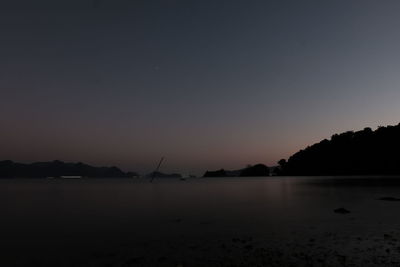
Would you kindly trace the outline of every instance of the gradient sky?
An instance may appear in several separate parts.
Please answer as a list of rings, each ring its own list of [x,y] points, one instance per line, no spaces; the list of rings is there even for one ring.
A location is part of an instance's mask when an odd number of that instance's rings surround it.
[[[47,0],[1,0],[0,8],[0,158],[25,162],[53,160],[80,161],[95,165],[117,165],[123,169],[144,172],[153,169],[161,156],[167,157],[163,171],[200,174],[207,169],[228,168],[233,169],[260,162],[271,165],[304,147],[339,132],[399,123],[400,118],[400,0],[277,1],[153,0]]]

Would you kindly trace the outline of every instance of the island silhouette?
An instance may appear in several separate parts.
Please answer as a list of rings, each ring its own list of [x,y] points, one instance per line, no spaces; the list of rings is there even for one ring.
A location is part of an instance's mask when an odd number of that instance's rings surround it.
[[[231,171],[222,169],[214,171],[206,171],[203,177],[258,177],[269,176],[270,174],[270,168],[263,164],[257,164],[253,166],[249,166],[243,169]]]
[[[370,128],[365,128],[360,131],[349,131],[333,135],[330,140],[325,139],[319,142],[299,151],[287,159],[289,160],[282,159],[278,162],[279,166],[276,171],[280,175],[303,176],[352,175],[400,175],[400,159],[399,155],[400,147],[400,124],[393,126],[379,127],[374,131]]]
[[[329,140],[325,139],[301,150],[286,159],[282,159],[278,161],[279,166],[269,167],[263,164],[250,165],[245,168],[236,170],[229,170],[221,169],[205,172],[203,177],[247,177],[276,175],[281,176],[331,176],[354,175],[400,175],[400,159],[398,155],[400,148],[400,124],[394,126],[378,127],[375,131],[370,128],[365,128],[360,131],[349,131],[333,135]],[[37,178],[71,176],[104,178],[111,177],[119,178],[126,177],[139,177],[137,172],[125,172],[115,166],[109,167],[95,167],[80,162],[76,163],[69,163],[57,160],[48,162],[37,162],[29,164],[19,163],[8,160],[0,161],[0,178]],[[155,171],[143,177],[182,178],[182,175],[177,173],[167,174]]]
[[[39,162],[28,164],[18,163],[8,160],[0,161],[0,178],[44,178],[49,177],[53,178],[62,177],[78,177],[115,178],[125,178],[138,176],[136,172],[124,172],[115,166],[111,167],[94,167],[80,162],[76,163],[68,163],[57,160],[49,162]]]

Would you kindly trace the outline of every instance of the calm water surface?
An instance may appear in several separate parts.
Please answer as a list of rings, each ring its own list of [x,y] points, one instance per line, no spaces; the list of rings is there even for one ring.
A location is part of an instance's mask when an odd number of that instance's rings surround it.
[[[3,253],[12,253],[18,250],[24,254],[37,250],[44,252],[62,248],[66,250],[81,246],[85,249],[132,242],[164,242],[168,240],[210,240],[238,235],[254,236],[268,238],[290,238],[295,233],[307,233],[311,231],[333,231],[352,234],[357,233],[361,235],[384,229],[400,228],[400,202],[379,201],[380,197],[400,197],[400,179],[393,178],[331,177],[270,177],[268,178],[226,178],[190,179],[186,181],[167,179],[156,179],[152,184],[146,180],[131,179],[31,180],[16,180],[8,179],[0,180],[0,243]],[[335,214],[333,210],[342,206],[352,212],[346,215]]]

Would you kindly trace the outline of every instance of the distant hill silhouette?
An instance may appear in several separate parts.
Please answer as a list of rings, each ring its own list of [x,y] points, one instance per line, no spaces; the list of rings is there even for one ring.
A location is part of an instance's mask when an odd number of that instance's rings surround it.
[[[161,172],[155,171],[156,172],[152,172],[146,175],[147,178],[153,178],[151,177],[160,178],[182,178],[182,175],[177,173],[167,174]]]
[[[202,176],[205,177],[228,177],[228,176],[225,170],[223,169],[219,169],[221,170],[213,171],[206,171],[204,175]]]
[[[256,164],[256,165],[248,167],[242,170],[240,174],[241,177],[248,177],[265,176],[269,176],[270,174],[270,170],[266,165],[260,164]]]
[[[380,127],[374,131],[370,128],[355,132],[351,131],[333,135],[330,140],[325,139],[320,142],[301,150],[290,157],[287,161],[283,159],[278,162],[280,166],[278,173],[281,175],[400,175],[400,124],[395,126]]]
[[[262,164],[255,164],[257,165],[247,167],[243,169],[230,171],[228,170],[221,169],[216,171],[206,171],[206,173],[202,176],[205,177],[239,177],[264,176],[269,176],[270,172],[269,168],[266,166]]]
[[[39,178],[50,177],[71,176],[94,177],[130,177],[137,176],[137,174],[132,172],[125,173],[116,167],[95,167],[82,163],[66,163],[61,161],[43,162],[28,164],[17,163],[12,161],[7,160],[5,161],[0,161],[0,178]]]

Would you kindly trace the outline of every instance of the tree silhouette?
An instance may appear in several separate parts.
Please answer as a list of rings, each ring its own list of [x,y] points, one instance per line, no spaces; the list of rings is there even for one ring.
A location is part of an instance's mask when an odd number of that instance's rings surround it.
[[[291,156],[287,161],[281,159],[278,163],[280,166],[279,175],[382,175],[391,175],[400,174],[400,158],[398,154],[400,150],[400,124],[395,126],[379,127],[374,131],[370,128],[355,132],[349,131],[339,134],[333,134],[330,140],[325,139],[298,152]]]

